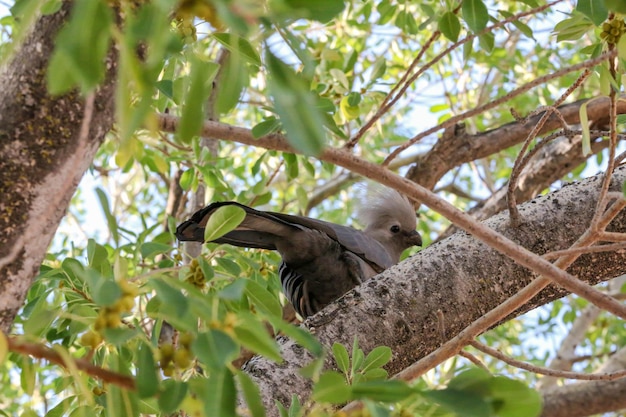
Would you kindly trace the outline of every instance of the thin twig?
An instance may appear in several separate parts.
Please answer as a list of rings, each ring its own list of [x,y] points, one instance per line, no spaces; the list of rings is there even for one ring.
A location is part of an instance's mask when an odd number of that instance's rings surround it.
[[[353,148],[367,131],[393,106],[406,91],[410,85],[414,82],[417,77],[412,77],[407,81],[408,76],[415,68],[425,53],[439,36],[441,32],[436,30],[421,48],[418,54],[411,63],[407,70],[385,98],[376,112],[360,129],[344,146],[346,148]]]
[[[491,372],[486,365],[475,356],[469,352],[465,350],[462,350],[458,352],[459,356],[464,357],[477,366],[489,372]]]
[[[613,242],[626,242],[626,233],[604,232],[600,233],[599,234],[599,239],[600,241]]]
[[[402,84],[406,77],[413,69],[423,54],[430,46],[439,34],[438,30],[430,37],[403,77],[385,99],[380,108],[375,114],[346,145],[347,148],[353,147],[368,129],[385,113],[393,106],[406,91],[411,84],[421,75],[430,68],[453,51],[466,43],[474,40],[475,38],[490,32],[507,24],[518,20],[524,17],[536,14],[553,6],[564,0],[555,0],[555,1],[533,9],[517,14],[498,22],[491,26],[487,27],[482,31],[476,34],[472,33],[466,37],[450,46],[444,50],[418,70],[408,81],[406,81],[398,93],[394,95],[395,91]],[[384,165],[389,164],[386,160]],[[393,99],[389,98],[393,95]],[[453,11],[458,11],[458,8]]]
[[[10,351],[50,361],[52,363],[65,367],[66,363],[60,354],[42,344],[21,341],[16,337],[7,337],[9,348]],[[123,388],[130,390],[135,390],[135,381],[132,377],[111,371],[97,366],[83,359],[74,359],[77,368],[85,372],[94,378],[99,379],[105,382],[114,384]]]
[[[606,245],[594,246],[571,249],[560,250],[547,253],[543,255],[543,259],[551,259],[558,258],[562,256],[571,255],[581,255],[589,253],[610,252],[626,249],[626,242],[623,243],[607,244]],[[604,240],[600,234],[600,241]],[[626,238],[623,240],[626,241]]]
[[[474,340],[469,343],[471,346],[484,353],[494,357],[512,366],[538,374],[562,378],[581,380],[614,380],[626,377],[626,370],[608,373],[594,374],[590,374],[577,372],[557,370],[533,365],[526,362],[520,361],[504,354],[498,350],[490,347]]]
[[[526,84],[515,89],[503,96],[483,105],[453,117],[427,130],[422,132],[410,139],[402,145],[398,147],[383,161],[382,165],[386,166],[402,152],[423,138],[442,129],[452,126],[466,119],[482,113],[514,98],[537,86],[545,83],[550,80],[558,78],[566,74],[584,69],[593,67],[602,62],[616,56],[615,50],[605,52],[597,57],[569,67],[563,68],[548,75],[536,79]]]
[[[587,67],[574,83],[555,101],[553,105],[548,107],[540,119],[528,135],[522,146],[516,159],[515,160],[509,180],[507,192],[507,202],[509,210],[510,219],[512,227],[518,227],[521,221],[519,212],[517,208],[515,193],[519,177],[522,171],[530,159],[525,157],[526,152],[531,143],[539,133],[550,116],[555,113],[566,129],[567,125],[563,117],[557,109],[571,93],[581,86],[584,81],[592,72]],[[540,144],[535,145],[535,153],[540,149]],[[542,147],[549,142],[545,140],[541,144]]]
[[[595,213],[591,223],[593,228],[597,224],[601,215],[608,202],[607,193],[615,166],[616,159],[617,133],[617,95],[614,88],[610,86],[609,116],[610,130],[609,137],[610,141],[609,152],[608,165],[604,175],[599,194]],[[616,79],[615,57],[609,60],[609,69],[611,78]],[[607,53],[616,51],[614,44],[609,44]],[[597,227],[596,230],[603,230]]]

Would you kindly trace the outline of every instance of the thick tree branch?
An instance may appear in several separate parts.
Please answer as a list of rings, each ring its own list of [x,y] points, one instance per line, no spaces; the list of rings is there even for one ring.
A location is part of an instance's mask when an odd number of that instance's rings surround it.
[[[47,94],[45,74],[57,32],[65,22],[71,8],[71,2],[63,2],[61,9],[52,15],[42,16],[11,62],[3,68],[0,78],[0,194],[2,198],[0,205],[0,331],[8,331],[32,281],[38,271],[49,244],[80,180],[113,122],[113,84],[116,61],[113,50],[106,61],[106,80],[95,94],[93,110],[88,131],[81,135],[81,122],[86,115],[84,100],[75,92],[54,98]]]
[[[523,142],[543,114],[541,113],[529,119],[527,123],[513,122],[492,130],[472,135],[462,131],[460,135],[450,135],[440,138],[430,151],[420,156],[407,174],[407,178],[431,190],[441,178],[450,170],[464,163],[489,156],[505,149]],[[580,104],[589,101],[587,109],[589,118],[595,126],[602,126],[607,123],[610,104],[610,99],[606,97],[592,100],[585,99],[558,107],[560,113],[569,125],[580,124],[579,113]],[[547,121],[538,134],[541,135],[560,128],[561,124],[558,117],[553,114]],[[617,108],[618,115],[626,113],[626,102],[618,101]]]
[[[626,378],[622,378],[614,381],[593,381],[582,383],[577,383],[551,389],[543,394],[544,402],[544,408],[540,417],[583,417],[626,408]]]

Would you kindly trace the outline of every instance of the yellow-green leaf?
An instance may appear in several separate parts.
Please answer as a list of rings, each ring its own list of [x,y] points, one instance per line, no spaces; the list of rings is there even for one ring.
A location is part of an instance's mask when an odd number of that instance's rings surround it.
[[[206,223],[204,237],[206,242],[212,241],[235,229],[246,218],[246,212],[240,207],[232,205],[228,205],[217,208]]]

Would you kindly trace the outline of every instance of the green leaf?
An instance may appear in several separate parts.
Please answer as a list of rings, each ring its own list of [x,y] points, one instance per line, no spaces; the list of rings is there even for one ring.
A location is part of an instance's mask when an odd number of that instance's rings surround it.
[[[357,92],[350,92],[347,96],[347,100],[349,105],[355,107],[353,106],[358,106],[362,100],[361,94]]]
[[[285,164],[285,169],[288,179],[291,180],[297,178],[299,175],[299,165],[298,160],[295,154],[289,153],[283,153],[283,157]]]
[[[212,82],[219,68],[217,64],[210,62],[206,62],[191,56],[189,60],[191,68],[188,78],[189,83],[182,110],[180,121],[177,132],[180,141],[184,143],[190,143],[192,138],[200,133],[205,116],[205,104],[212,89]]]
[[[140,250],[141,256],[144,258],[149,258],[154,256],[158,254],[166,253],[172,250],[172,246],[167,244],[156,242],[146,242],[141,245]]]
[[[120,243],[119,242],[119,232],[117,222],[110,209],[108,198],[106,194],[102,189],[98,187],[95,190],[102,209],[104,215],[107,221],[108,227],[112,237],[116,244]]]
[[[91,92],[103,81],[105,72],[105,64],[104,60],[108,51],[111,37],[111,27],[113,23],[113,13],[104,0],[84,0],[74,4],[69,21],[59,32],[55,41],[56,46],[49,63],[47,75],[48,91],[54,95],[64,93],[75,87],[79,87],[83,94]],[[87,26],[84,22],[90,22]]]
[[[258,386],[255,384],[247,373],[240,371],[236,371],[236,377],[242,389],[243,395],[249,411],[252,417],[266,417],[265,410],[260,394]]]
[[[105,328],[103,331],[103,337],[110,343],[116,346],[121,346],[128,341],[139,334],[140,334],[140,330],[136,328],[118,327],[120,328]]]
[[[222,268],[232,276],[234,277],[238,277],[240,275],[241,271],[241,267],[235,262],[227,258],[223,257],[215,259],[217,260],[218,265]]]
[[[228,369],[224,368],[219,372],[212,373],[207,382],[208,387],[207,391],[208,397],[205,401],[205,410],[206,416],[237,417],[236,408],[236,403],[237,397],[233,374]]]
[[[384,56],[380,56],[382,57],[377,58],[371,68],[370,80],[367,86],[374,84],[378,79],[385,75],[387,70],[386,63]]]
[[[479,368],[472,368],[457,375],[450,381],[448,388],[459,390],[473,390],[481,393],[485,392],[488,381],[492,378],[492,375],[486,370]]]
[[[458,17],[454,13],[450,12],[445,12],[441,17],[438,22],[438,28],[444,36],[453,42],[457,42],[460,33],[461,27]]]
[[[371,369],[378,368],[382,367],[390,361],[392,356],[392,352],[390,348],[386,346],[378,346],[371,351],[366,357],[363,364],[361,371],[365,372]]]
[[[259,123],[252,128],[252,134],[255,139],[257,139],[264,136],[275,132],[279,130],[281,126],[280,121],[275,118],[269,118]]]
[[[498,417],[536,417],[541,413],[542,407],[542,398],[540,394],[523,383],[512,379],[500,376],[495,376],[489,382],[489,386],[491,393],[492,402],[495,412]]]
[[[137,355],[137,371],[135,380],[136,380],[137,391],[140,398],[150,397],[157,393],[159,385],[155,362],[152,349],[145,343],[140,343]]]
[[[421,395],[430,400],[439,404],[445,408],[461,416],[468,417],[483,417],[493,415],[489,404],[480,396],[470,392],[448,388],[443,390],[429,391],[422,392]]]
[[[570,17],[556,24],[554,28],[554,32],[557,36],[557,41],[572,40],[578,40],[587,32],[594,27],[593,23],[583,14],[575,14]]]
[[[306,0],[284,0],[284,3],[294,9],[299,11],[303,17],[325,23],[334,18],[338,14],[342,12],[345,6],[344,0],[318,0],[314,1]]]
[[[94,302],[100,306],[111,306],[121,298],[122,294],[121,287],[112,279],[105,279],[102,275],[91,269],[78,269],[74,268],[74,272],[82,277],[85,281],[89,285]]]
[[[226,58],[220,71],[219,82],[217,93],[217,99],[215,105],[215,110],[220,114],[226,114],[232,110],[237,105],[245,87],[249,86],[250,78],[249,65],[241,55],[231,53]]]
[[[380,25],[384,25],[390,21],[393,17],[398,9],[397,6],[391,4],[390,0],[382,0],[377,6],[377,10],[380,16],[378,23]]]
[[[159,80],[155,85],[159,91],[165,95],[167,97],[172,100],[174,100],[173,80]]]
[[[227,205],[220,207],[213,212],[209,218],[205,226],[204,237],[206,242],[209,242],[219,238],[239,226],[246,216],[246,212],[241,207],[233,205]]]
[[[189,307],[187,299],[180,291],[174,288],[161,279],[153,279],[148,281],[148,284],[156,290],[158,296],[162,299],[163,303],[173,308],[177,316],[182,317],[187,313]]]
[[[54,407],[48,411],[45,415],[45,417],[61,417],[68,414],[66,413],[71,409],[73,403],[77,400],[77,396],[71,396],[62,400]]]
[[[596,26],[600,26],[608,17],[608,10],[604,2],[596,0],[578,0],[576,6],[576,10],[586,15]]]
[[[237,301],[241,299],[245,291],[246,286],[251,281],[248,279],[242,278],[234,281],[229,284],[220,291],[218,295],[221,299],[228,300]]]
[[[337,364],[337,366],[344,374],[348,374],[350,369],[350,364],[348,352],[346,348],[342,344],[335,342],[332,347],[333,355]]]
[[[479,43],[482,49],[489,53],[492,52],[495,44],[495,37],[493,33],[487,33],[480,36],[479,37]]]
[[[104,416],[117,417],[121,415],[131,417],[139,415],[138,410],[138,394],[129,390],[120,387],[114,384],[109,384],[105,395],[106,405],[104,408]],[[120,374],[130,376],[129,366],[130,361],[114,351],[109,351],[106,357],[106,363],[110,369]]]
[[[227,48],[232,53],[239,54],[246,59],[249,63],[261,67],[262,63],[259,55],[249,41],[235,34],[227,33],[215,33],[211,36]]]
[[[274,102],[274,107],[287,134],[287,139],[292,146],[301,152],[308,155],[318,155],[323,149],[326,139],[324,128],[325,124],[323,113],[316,107],[317,98],[309,89],[308,84],[287,65],[268,51],[266,60],[270,75],[267,83]]]
[[[389,380],[385,381],[368,381],[356,383],[352,387],[352,391],[354,399],[369,399],[382,402],[397,402],[405,399],[416,392],[415,390],[403,381],[397,380]]]
[[[20,385],[24,392],[28,396],[32,396],[35,388],[37,374],[33,365],[33,360],[29,357],[24,357],[22,360],[22,364],[21,369],[19,374],[20,378]]]
[[[195,171],[193,167],[183,172],[181,176],[179,181],[180,185],[183,190],[189,190],[191,187],[191,183],[192,185],[195,175]]]
[[[347,384],[344,376],[334,371],[325,371],[320,377],[317,383],[314,385],[312,395],[313,400],[320,402],[335,404],[339,404],[347,402],[351,397],[351,392],[350,388]]]
[[[363,363],[364,359],[364,352],[359,348],[358,339],[356,334],[353,341],[352,354],[352,363],[351,374],[354,375],[361,367]]]
[[[283,321],[281,317],[269,317],[268,319],[274,328],[283,334],[297,342],[301,346],[307,349],[316,357],[322,357],[324,354],[324,350],[320,342],[308,331],[298,326]]]
[[[511,23],[526,36],[529,38],[534,39],[533,32],[531,28],[527,25],[519,20],[515,20],[511,22]],[[499,10],[500,14],[505,18],[509,18],[513,16],[513,13],[507,12],[509,11]]]
[[[271,293],[264,287],[255,281],[249,280],[246,286],[245,293],[252,303],[262,312],[271,316],[280,317],[282,316],[282,309],[276,296]]]
[[[220,370],[237,357],[239,350],[238,345],[225,333],[219,330],[212,329],[207,332],[198,334],[194,340],[191,347],[194,354],[204,364],[210,369],[214,371]]]
[[[604,5],[610,10],[614,12],[625,14],[626,14],[626,3],[622,0],[604,0]],[[588,1],[592,1],[594,0],[590,0]]]
[[[172,413],[177,410],[187,393],[188,388],[187,383],[170,379],[168,379],[164,381],[163,380],[162,389],[158,397],[158,402],[161,412],[166,413]]]
[[[88,240],[87,250],[89,266],[93,268],[99,268],[103,264],[108,263],[108,253],[105,247],[96,243],[92,238]]]
[[[264,356],[278,363],[282,363],[282,358],[280,354],[280,350],[277,343],[270,335],[264,326],[260,325],[257,320],[248,316],[248,319],[242,319],[240,324],[236,326],[234,330],[237,340],[248,349]],[[241,315],[240,313],[240,317],[247,317]]]
[[[388,378],[388,373],[385,369],[379,368],[369,369],[368,371],[363,373],[364,381],[379,380],[383,380]]]
[[[382,404],[367,400],[364,400],[365,406],[371,417],[391,417],[392,415],[391,411],[386,407],[385,408]]]
[[[463,0],[461,9],[463,18],[474,33],[477,33],[485,29],[489,19],[488,11],[482,0]]]

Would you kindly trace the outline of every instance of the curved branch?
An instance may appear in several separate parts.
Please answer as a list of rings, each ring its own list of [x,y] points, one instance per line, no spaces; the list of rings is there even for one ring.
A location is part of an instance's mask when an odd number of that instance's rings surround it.
[[[64,358],[55,351],[40,344],[20,341],[17,337],[7,337],[8,345],[10,351],[34,357],[40,359],[44,359],[49,361],[62,367],[67,367]],[[99,379],[105,382],[114,384],[123,388],[130,390],[135,390],[135,382],[134,378],[111,371],[97,366],[84,359],[74,359],[77,368],[87,373],[94,378]]]
[[[462,131],[446,140],[440,138],[430,151],[417,158],[415,165],[407,172],[407,178],[431,190],[446,172],[464,163],[489,156],[500,151],[523,142],[543,114],[543,112],[529,119],[527,123],[512,122],[491,130],[473,135],[466,133]],[[579,110],[582,104],[589,101],[587,109],[589,120],[593,121],[594,126],[603,125],[608,121],[610,102],[608,97],[591,100],[585,99],[558,107],[559,112],[566,121],[571,125],[580,123]],[[557,115],[553,115],[547,121],[539,133],[541,135],[562,127]],[[626,102],[620,100],[617,104],[617,114],[626,114]]]

